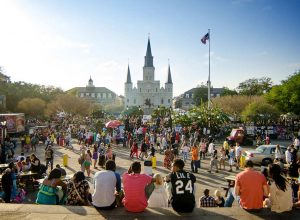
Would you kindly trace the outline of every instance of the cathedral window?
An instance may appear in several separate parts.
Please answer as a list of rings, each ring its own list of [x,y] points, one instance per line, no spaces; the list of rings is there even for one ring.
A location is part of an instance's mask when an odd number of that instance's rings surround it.
[[[156,92],[158,92],[158,89],[156,87]]]
[[[127,103],[129,103],[129,99],[127,99]]]
[[[141,93],[141,89],[140,87],[140,91]]]
[[[162,98],[161,100],[161,104],[164,104],[164,100]]]
[[[134,104],[136,104],[136,99],[134,99]]]
[[[168,99],[168,103],[170,103],[170,99]]]

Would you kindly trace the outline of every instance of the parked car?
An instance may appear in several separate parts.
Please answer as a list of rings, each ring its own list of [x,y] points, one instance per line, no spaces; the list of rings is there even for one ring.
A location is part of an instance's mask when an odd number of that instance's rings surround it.
[[[245,151],[245,159],[253,161],[253,163],[258,164],[265,166],[271,162],[275,159],[275,153],[276,145],[260,145],[254,150],[249,150]],[[287,149],[287,147],[283,146],[280,145],[280,146],[282,153],[282,158],[284,162],[285,160],[285,152]]]

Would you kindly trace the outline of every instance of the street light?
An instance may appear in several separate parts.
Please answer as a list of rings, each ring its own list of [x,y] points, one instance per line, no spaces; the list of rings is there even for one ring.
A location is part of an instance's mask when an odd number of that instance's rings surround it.
[[[1,144],[5,143],[4,142],[5,137],[6,139],[6,123],[8,122],[5,121],[1,121]]]

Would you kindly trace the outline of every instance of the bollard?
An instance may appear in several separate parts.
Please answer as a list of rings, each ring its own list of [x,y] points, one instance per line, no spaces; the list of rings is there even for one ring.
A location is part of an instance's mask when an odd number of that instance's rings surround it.
[[[240,167],[243,168],[245,167],[245,157],[243,154],[240,159]]]
[[[65,154],[63,156],[63,166],[66,167],[68,166],[68,156],[69,155]]]
[[[152,160],[152,168],[155,169],[156,169],[156,157],[154,155],[151,160]]]

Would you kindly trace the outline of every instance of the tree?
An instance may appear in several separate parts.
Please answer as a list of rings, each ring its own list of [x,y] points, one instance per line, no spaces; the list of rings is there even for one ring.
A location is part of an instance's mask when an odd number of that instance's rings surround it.
[[[299,71],[288,77],[288,79],[283,81],[281,85],[274,86],[268,94],[266,94],[266,98],[270,103],[275,105],[278,109],[285,113],[291,112],[299,116],[300,112],[300,71]]]
[[[22,99],[27,98],[39,98],[43,100],[48,103],[49,102],[55,98],[56,96],[65,93],[59,88],[58,88],[50,86],[42,86],[34,84],[32,84],[20,81],[21,82],[16,82],[10,83],[0,82],[0,94],[2,94],[6,95],[6,100],[7,110],[12,112],[16,112],[17,110],[17,104],[15,103],[19,103]]]
[[[56,97],[56,99],[52,101],[47,105],[46,113],[47,117],[58,113],[59,112],[64,112],[68,114],[75,115],[86,116],[92,113],[93,106],[89,101],[82,99],[78,97],[67,94],[63,94],[65,95],[60,95]]]
[[[194,93],[194,97],[193,99],[196,105],[197,106],[198,106],[202,103],[207,102],[208,98],[208,88],[204,86],[200,86],[202,87],[199,87],[195,89],[193,95]]]
[[[241,117],[241,114],[250,103],[255,102],[265,103],[266,101],[264,97],[262,96],[254,96],[238,95],[234,95],[232,96],[227,96],[217,97],[212,99],[213,106],[215,106],[221,109],[227,114],[233,117],[234,121],[238,121]]]
[[[130,116],[128,117],[137,116],[142,116],[143,114],[143,110],[136,106],[132,106],[130,107],[129,107],[124,110],[123,110],[121,114],[124,116]]]
[[[189,110],[186,114],[174,113],[173,117],[176,124],[179,124],[183,126],[189,126],[193,124],[201,128],[209,128],[213,133],[219,130],[222,126],[228,122],[229,122],[229,118],[220,108],[216,107],[214,107],[210,109],[205,105],[201,105],[201,106],[193,108],[194,109]]]
[[[280,115],[280,112],[273,106],[267,103],[255,102],[253,102],[248,105],[242,113],[242,115],[243,121],[248,122],[254,122],[255,124],[266,125],[271,124],[269,123],[273,122],[277,121]]]
[[[273,83],[270,77],[263,77],[261,78],[252,78],[240,83],[236,90],[238,90],[240,95],[246,95],[251,96],[258,95],[262,95],[270,91],[272,87]]]
[[[223,91],[221,95],[222,96],[229,96],[238,95],[238,92],[235,90],[231,90],[227,87],[223,87]]]
[[[24,112],[26,114],[24,115],[29,115],[30,117],[37,118],[42,118],[44,115],[44,111],[46,106],[46,102],[43,100],[39,98],[24,98],[18,103],[17,108],[20,112]]]

